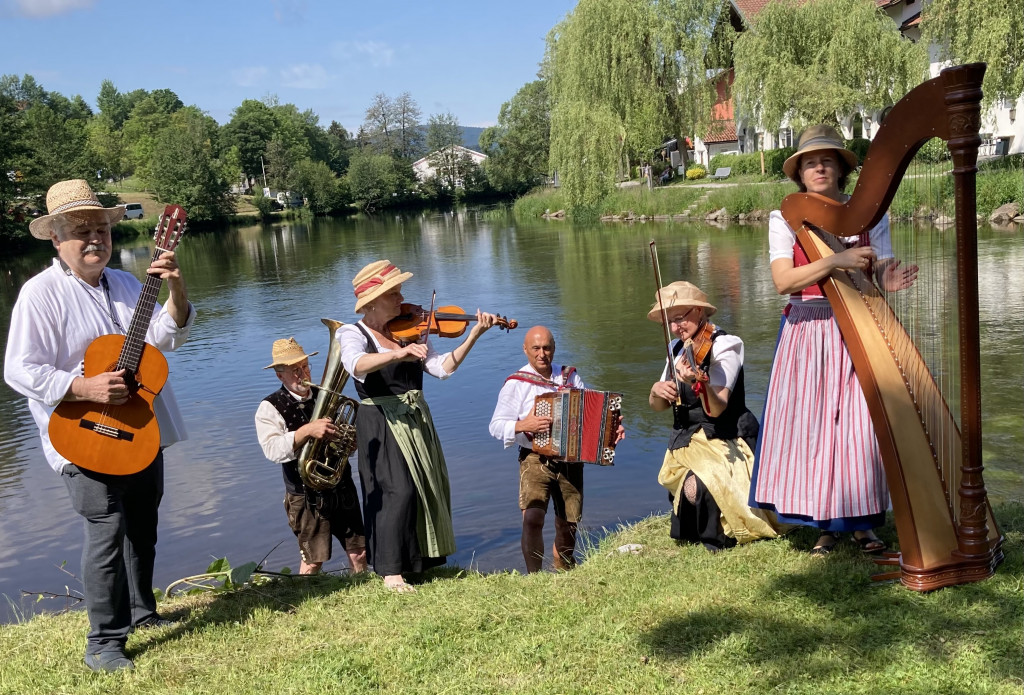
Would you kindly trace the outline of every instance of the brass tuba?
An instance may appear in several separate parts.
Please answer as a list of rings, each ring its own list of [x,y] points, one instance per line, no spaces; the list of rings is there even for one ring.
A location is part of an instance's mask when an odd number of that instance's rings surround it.
[[[304,383],[318,388],[318,394],[310,421],[322,418],[330,418],[339,430],[339,438],[334,441],[311,439],[305,443],[298,460],[298,469],[304,485],[309,489],[322,492],[335,488],[340,481],[349,458],[356,448],[356,437],[355,418],[358,406],[356,401],[340,393],[350,376],[341,361],[341,347],[335,336],[337,331],[344,323],[323,317],[322,322],[330,329],[330,341],[328,355],[321,384]]]

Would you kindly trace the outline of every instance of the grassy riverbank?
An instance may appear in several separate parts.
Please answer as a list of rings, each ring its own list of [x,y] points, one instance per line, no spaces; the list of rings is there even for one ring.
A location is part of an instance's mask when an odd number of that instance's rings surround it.
[[[703,219],[706,214],[724,208],[733,219],[741,214],[778,209],[784,197],[797,190],[790,181],[762,182],[751,175],[714,184],[701,180],[660,187],[650,190],[643,186],[614,190],[599,206],[598,215],[629,217],[681,214],[688,210],[691,218]],[[907,219],[925,212],[934,215],[952,213],[954,191],[948,163],[923,166],[915,172],[915,178],[905,179],[889,208],[892,216]],[[981,164],[977,178],[977,214],[987,219],[999,206],[1016,201],[1020,210],[1024,210],[1024,158],[1017,156]],[[513,210],[518,219],[537,219],[546,211],[554,212],[568,208],[560,189],[542,188],[533,191],[515,201]],[[853,192],[857,177],[856,173],[851,176],[846,191]]]
[[[94,676],[81,663],[87,621],[81,611],[0,628],[0,693],[320,693],[758,693],[1020,693],[1021,687],[1023,505],[1009,502],[996,508],[1006,536],[1006,561],[992,580],[921,595],[892,584],[871,584],[874,567],[848,541],[824,560],[804,553],[815,537],[806,528],[778,541],[756,543],[713,556],[696,547],[678,547],[669,539],[667,518],[652,518],[605,538],[574,572],[526,576],[441,569],[412,596],[386,593],[380,581],[363,576],[286,579],[231,593],[171,599],[161,610],[184,620],[179,627],[136,633],[128,643],[136,672]],[[627,543],[643,544],[640,554],[619,554],[615,548]],[[891,526],[882,536],[893,541]]]

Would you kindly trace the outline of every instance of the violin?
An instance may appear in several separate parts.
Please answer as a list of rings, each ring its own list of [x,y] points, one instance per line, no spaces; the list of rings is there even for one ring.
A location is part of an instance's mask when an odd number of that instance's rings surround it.
[[[461,307],[452,305],[442,306],[432,311],[425,310],[422,306],[403,302],[400,309],[401,313],[387,323],[387,327],[393,338],[400,343],[416,342],[430,333],[447,338],[460,337],[465,331],[469,322],[478,320],[474,314],[467,314]],[[499,315],[494,326],[502,330],[510,330],[518,327],[518,321]]]
[[[684,342],[682,357],[695,374],[698,382],[707,382],[709,377],[701,368],[709,353],[713,343],[712,336],[716,329],[715,325],[705,320],[702,326],[689,338]]]

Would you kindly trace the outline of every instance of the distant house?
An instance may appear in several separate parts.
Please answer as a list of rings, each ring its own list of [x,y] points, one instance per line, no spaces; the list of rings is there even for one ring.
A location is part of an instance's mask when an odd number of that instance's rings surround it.
[[[412,164],[414,173],[419,181],[425,181],[438,175],[432,163],[448,158],[458,160],[468,156],[476,166],[481,166],[487,158],[485,154],[456,144],[449,149],[432,152]],[[456,186],[461,187],[461,181],[456,181]]]
[[[744,153],[795,146],[798,134],[786,121],[778,131],[766,131],[755,125],[749,113],[744,111],[743,104],[735,105],[730,93],[734,75],[731,68],[719,74],[717,85],[718,97],[713,108],[712,123],[706,132],[695,139],[694,158],[705,166],[715,154],[734,152]],[[1018,107],[1024,114],[1024,94],[1015,100],[1004,100],[983,114],[981,157],[1024,153],[1024,118],[1017,119]],[[876,7],[889,16],[908,40],[921,41],[921,6],[929,0],[875,0]],[[844,137],[873,139],[887,109],[873,111],[858,109],[839,118],[840,131]],[[730,0],[730,21],[736,31],[744,31],[771,0]],[[938,61],[936,47],[930,46],[930,75],[935,77],[946,64]]]

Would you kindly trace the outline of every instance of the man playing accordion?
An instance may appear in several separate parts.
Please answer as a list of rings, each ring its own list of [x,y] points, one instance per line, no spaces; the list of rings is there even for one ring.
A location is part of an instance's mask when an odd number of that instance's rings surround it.
[[[535,396],[564,388],[584,389],[584,383],[574,368],[554,364],[555,340],[550,330],[542,326],[535,326],[526,333],[523,348],[529,363],[507,379],[499,394],[497,404],[489,426],[490,433],[507,447],[517,444],[520,470],[519,504],[523,515],[521,546],[528,573],[541,570],[544,553],[543,528],[549,500],[554,500],[555,522],[555,538],[553,546],[553,565],[558,570],[569,569],[575,565],[574,554],[578,524],[582,516],[583,490],[583,462],[568,463],[540,455],[531,449],[534,435],[550,431],[553,418],[537,416],[534,412]],[[624,429],[619,425],[616,442],[624,437]]]

